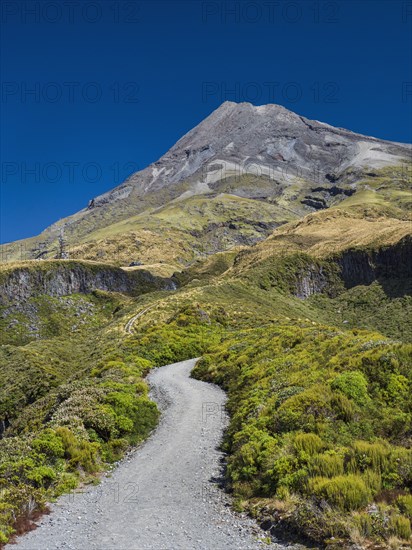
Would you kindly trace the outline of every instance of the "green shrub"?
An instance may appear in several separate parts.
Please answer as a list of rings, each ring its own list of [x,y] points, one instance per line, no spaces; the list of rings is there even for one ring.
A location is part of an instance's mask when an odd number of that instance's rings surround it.
[[[121,438],[117,439],[113,439],[108,443],[103,451],[104,460],[110,463],[114,462],[120,459],[124,454],[129,446],[129,441],[125,438]]]
[[[363,373],[358,371],[349,371],[341,374],[336,377],[331,384],[332,390],[338,390],[358,404],[361,405],[365,405],[369,398],[368,393],[368,382]]]
[[[322,440],[318,435],[311,433],[302,433],[295,436],[294,442],[294,446],[297,451],[302,451],[312,456],[317,453],[324,448],[324,444]]]
[[[403,495],[399,497],[398,498],[396,504],[401,512],[410,519],[412,519],[412,495]]]
[[[72,468],[80,468],[88,473],[92,473],[96,472],[100,469],[100,465],[98,461],[98,451],[100,447],[98,443],[92,443],[86,440],[79,439],[67,427],[58,427],[56,432],[62,440],[65,452],[65,456]]]
[[[321,454],[318,454],[313,457],[310,462],[310,470],[312,475],[322,477],[327,477],[329,478],[338,476],[344,474],[344,468],[343,457],[335,453],[325,453]]]
[[[381,491],[382,487],[382,481],[381,474],[371,469],[368,469],[363,472],[361,476],[364,481],[366,485],[371,491],[373,496],[377,495]]]
[[[334,477],[336,478],[313,478],[309,480],[309,489],[315,496],[325,499],[333,505],[343,510],[356,510],[365,506],[369,503],[372,497],[370,489],[366,485],[364,481],[360,476],[350,474]]]
[[[387,393],[387,398],[391,403],[396,403],[402,400],[407,402],[410,398],[411,390],[409,380],[405,376],[398,374],[390,374],[386,389]]]
[[[355,407],[352,401],[345,395],[341,393],[336,393],[338,394],[333,395],[331,402],[333,409],[336,413],[337,418],[347,423],[353,420],[355,413]]]
[[[289,398],[279,407],[275,419],[275,426],[277,431],[282,432],[287,432],[302,429],[309,431],[314,431],[317,427],[319,419],[325,416],[332,417],[333,413],[331,402],[331,395],[330,390],[325,386],[319,385],[305,389],[304,391]]]
[[[370,467],[379,472],[385,471],[389,464],[390,454],[391,450],[389,445],[385,443],[371,443],[359,440],[353,443],[353,449],[355,454],[355,458],[358,468],[362,471]]]
[[[30,470],[26,475],[26,478],[31,481],[34,482],[35,486],[40,487],[47,487],[50,483],[56,479],[57,475],[56,471],[52,468],[48,466],[38,466]]]
[[[372,518],[370,514],[363,512],[353,512],[352,519],[361,536],[366,537],[371,537],[374,533],[374,523]]]
[[[390,470],[395,473],[399,482],[400,487],[412,487],[412,449],[406,449],[402,447],[398,447],[392,446],[391,450],[390,461]]]
[[[76,488],[78,484],[78,477],[75,473],[67,472],[62,472],[59,476],[58,481],[55,487],[54,494],[57,496],[70,492]]]
[[[31,445],[34,450],[47,456],[50,458],[60,458],[64,456],[64,448],[62,440],[56,433],[53,429],[47,429],[42,432],[34,439],[32,441]]]
[[[12,504],[8,502],[1,502],[0,498],[0,544],[4,544],[8,542],[9,538],[14,532],[12,525],[14,520],[15,510]],[[6,496],[10,499],[10,493]]]
[[[409,540],[412,534],[411,524],[409,519],[401,515],[394,514],[389,517],[389,529],[390,533],[402,539]]]

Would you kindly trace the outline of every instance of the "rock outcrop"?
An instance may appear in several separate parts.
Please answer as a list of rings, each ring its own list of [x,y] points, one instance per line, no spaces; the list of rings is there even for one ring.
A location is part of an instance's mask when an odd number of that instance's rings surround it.
[[[322,266],[316,264],[312,264],[298,274],[294,292],[295,296],[301,299],[305,299],[314,294],[317,294],[326,291],[330,288],[330,281]]]
[[[331,295],[336,295],[340,290],[352,288],[359,285],[371,285],[375,280],[381,284],[388,296],[397,297],[412,294],[412,237],[407,236],[395,244],[375,249],[357,248],[347,250],[338,256],[322,262],[314,262],[297,273],[293,293],[297,297],[304,299],[314,294],[325,292]]]
[[[155,290],[175,290],[175,283],[170,279],[153,276],[149,271],[140,270],[127,272],[122,269],[101,264],[96,264],[68,261],[59,261],[57,262],[47,262],[18,267],[4,271],[0,275],[0,306],[4,306],[14,302],[24,302],[34,296],[44,294],[56,297],[69,295],[77,293],[86,294],[96,290],[126,293],[136,295]]]
[[[346,288],[351,288],[358,285],[368,285],[377,280],[384,286],[388,293],[394,296],[402,295],[411,293],[412,279],[412,236],[407,236],[394,245],[381,248],[377,250],[359,250],[355,249],[345,251],[338,260],[341,272],[341,276]]]

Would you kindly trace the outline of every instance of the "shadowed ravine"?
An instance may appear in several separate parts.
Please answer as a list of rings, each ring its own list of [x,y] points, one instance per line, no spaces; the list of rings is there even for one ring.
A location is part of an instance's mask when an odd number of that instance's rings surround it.
[[[221,453],[217,449],[227,420],[223,410],[226,395],[218,387],[189,378],[196,360],[190,360],[157,369],[149,377],[153,396],[164,412],[158,428],[145,444],[121,462],[110,477],[105,477],[99,486],[88,488],[85,492],[62,497],[53,507],[52,513],[41,520],[39,528],[18,539],[17,548],[31,550],[82,549],[116,550],[165,549],[252,549],[266,546],[260,541],[265,535],[252,520],[240,516],[231,511],[228,498],[212,480],[219,478]],[[271,548],[282,548],[273,544]]]

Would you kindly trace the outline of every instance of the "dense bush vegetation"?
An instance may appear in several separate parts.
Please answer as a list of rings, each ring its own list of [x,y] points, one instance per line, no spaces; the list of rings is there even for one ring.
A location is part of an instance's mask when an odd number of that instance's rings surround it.
[[[4,383],[0,397],[0,414],[7,414],[11,424],[0,441],[0,546],[13,534],[16,521],[30,518],[34,512],[43,510],[47,501],[84,483],[95,480],[97,474],[111,463],[120,459],[128,448],[144,440],[156,425],[159,413],[156,405],[148,399],[148,387],[144,379],[150,368],[201,355],[213,343],[218,341],[225,315],[219,308],[209,314],[197,306],[185,306],[176,310],[165,323],[150,327],[129,337],[121,331],[123,320],[119,319],[108,325],[111,315],[120,307],[116,299],[112,297],[112,307],[108,307],[108,296],[102,296],[104,315],[100,309],[99,323],[92,323],[89,330],[81,334],[62,336],[30,343],[25,346],[5,346],[1,365]],[[106,330],[103,322],[106,314]]]
[[[389,337],[412,342],[412,296],[407,294],[391,297],[380,283],[375,282],[368,286],[361,285],[345,291],[334,298],[330,298],[324,294],[318,294],[310,297],[306,302],[308,306],[316,307],[318,313],[317,319],[332,324],[350,328],[361,328],[369,330],[377,330]]]
[[[235,319],[229,319],[223,307],[211,307],[207,312],[197,305],[186,305],[175,310],[164,323],[149,324],[131,336],[119,333],[121,318],[112,321],[111,330],[102,333],[103,319],[76,341],[60,336],[18,347],[8,346],[10,355],[28,353],[31,362],[22,367],[33,373],[33,363],[40,368],[36,394],[22,404],[0,444],[0,522],[3,543],[12,533],[16,520],[44,507],[48,500],[94,478],[108,463],[118,460],[130,445],[143,440],[157,423],[157,407],[149,401],[144,377],[151,367],[204,355],[195,370],[195,376],[220,384],[228,391],[231,422],[224,444],[228,454],[228,476],[238,505],[259,516],[270,512],[273,525],[287,526],[321,543],[331,537],[347,539],[365,538],[370,539],[409,538],[412,507],[411,392],[411,346],[365,331],[342,331],[307,321],[275,321],[262,328],[232,329]],[[71,360],[64,354],[60,364],[72,366],[66,372],[66,380],[58,376],[45,385],[47,365],[53,364],[53,354],[65,349],[72,349]],[[6,400],[5,394],[1,401],[3,413],[17,407],[17,401]],[[107,322],[119,305],[107,307]],[[18,371],[18,362],[9,360],[8,365]]]
[[[144,439],[155,426],[158,416],[157,406],[147,398],[147,386],[141,378],[151,364],[135,355],[124,355],[120,352],[112,352],[102,357],[88,375],[59,386],[23,410],[0,443],[0,530],[3,543],[13,531],[13,524],[19,517],[28,516],[35,510],[43,508],[47,500],[75,487],[79,481],[87,481],[90,475],[99,472],[104,464],[119,459],[130,444],[134,444]]]
[[[228,476],[239,506],[247,508],[257,514],[271,507],[273,523],[280,522],[321,543],[332,537],[346,539],[360,537],[388,540],[392,536],[409,540],[411,531],[412,473],[412,346],[384,339],[380,335],[364,331],[342,331],[310,322],[291,323],[231,333],[197,364],[194,375],[205,380],[219,383],[228,391],[231,422],[225,441],[225,447],[229,455]]]
[[[269,520],[273,529],[288,527],[321,544],[327,540],[388,541],[392,538],[410,540],[412,513],[412,396],[411,345],[358,329],[342,330],[317,324],[313,319],[333,322],[348,329],[359,322],[368,327],[386,327],[387,335],[409,341],[407,311],[411,298],[388,299],[379,283],[343,292],[333,298],[322,294],[303,301],[289,294],[300,280],[289,275],[308,267],[308,259],[299,253],[291,257],[262,263],[251,278],[219,279],[234,258],[221,257],[195,269],[195,280],[169,298],[158,292],[136,304],[133,299],[98,291],[95,295],[54,298],[42,296],[31,299],[22,310],[0,310],[0,327],[5,329],[0,341],[0,419],[7,428],[0,442],[0,547],[12,534],[17,521],[45,508],[46,502],[82,483],[96,480],[99,472],[121,457],[129,446],[144,440],[156,424],[159,411],[149,400],[144,376],[153,367],[203,355],[195,371],[197,377],[220,384],[228,391],[231,422],[224,443],[228,456],[228,478],[238,506]],[[125,333],[124,324],[140,308],[150,306],[150,313],[131,335]],[[330,269],[327,278],[334,284],[336,272]],[[385,313],[377,314],[384,298]]]

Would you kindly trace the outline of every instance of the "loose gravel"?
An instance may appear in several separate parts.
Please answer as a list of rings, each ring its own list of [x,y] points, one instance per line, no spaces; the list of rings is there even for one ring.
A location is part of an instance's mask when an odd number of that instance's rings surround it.
[[[191,379],[190,374],[196,360],[190,360],[153,370],[149,377],[152,395],[162,409],[162,418],[158,427],[145,443],[122,460],[112,472],[103,477],[99,485],[87,487],[84,491],[61,497],[52,507],[52,513],[42,518],[37,529],[19,538],[16,545],[8,545],[7,550],[183,550],[264,549],[280,550],[287,545],[263,542],[266,535],[253,520],[232,510],[229,497],[219,487],[218,481],[221,476],[222,453],[217,449],[228,419],[224,411],[225,393],[214,385]]]

